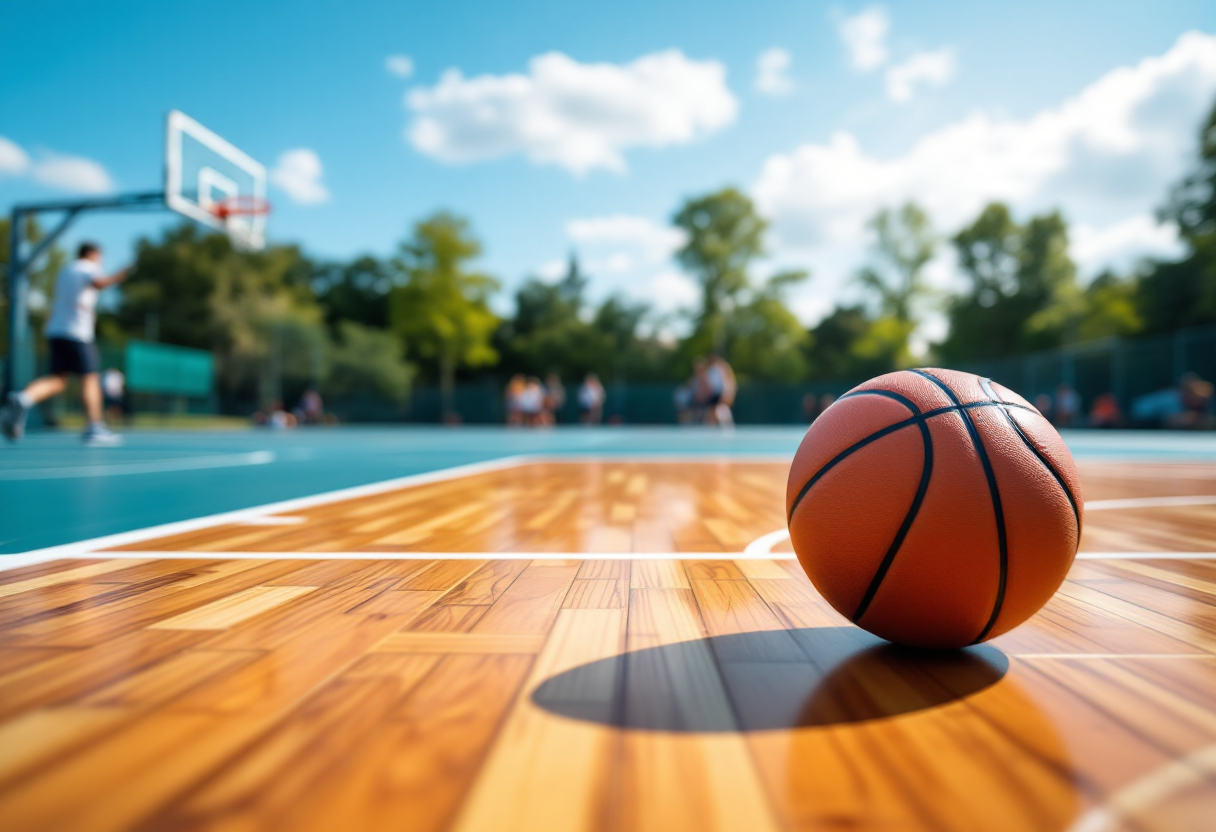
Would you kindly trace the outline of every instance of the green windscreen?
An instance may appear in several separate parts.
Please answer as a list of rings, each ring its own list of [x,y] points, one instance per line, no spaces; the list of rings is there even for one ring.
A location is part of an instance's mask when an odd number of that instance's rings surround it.
[[[168,345],[135,341],[131,341],[126,344],[125,361],[127,387],[130,391],[197,397],[209,396],[212,391],[214,372],[214,357],[210,352]]]

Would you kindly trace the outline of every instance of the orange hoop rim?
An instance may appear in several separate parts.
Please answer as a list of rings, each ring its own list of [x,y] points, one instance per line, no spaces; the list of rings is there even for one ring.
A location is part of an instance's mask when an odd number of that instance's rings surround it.
[[[224,220],[239,216],[265,216],[271,212],[271,205],[269,201],[259,197],[244,195],[239,195],[226,198],[217,202],[212,209],[214,213],[219,219]]]

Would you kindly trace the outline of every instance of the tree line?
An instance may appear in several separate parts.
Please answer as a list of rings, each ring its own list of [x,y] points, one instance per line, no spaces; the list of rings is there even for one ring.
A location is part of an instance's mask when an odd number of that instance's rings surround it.
[[[759,281],[754,268],[765,256],[766,221],[741,191],[729,188],[687,199],[670,218],[686,239],[675,258],[700,287],[700,303],[685,315],[682,338],[663,338],[666,321],[647,305],[618,295],[593,303],[587,291],[591,279],[574,256],[558,281],[528,278],[514,291],[511,314],[498,316],[490,304],[501,282],[476,268],[483,250],[469,219],[444,211],[418,221],[392,255],[328,262],[312,258],[296,245],[273,246],[262,252],[238,252],[226,238],[186,224],[139,243],[135,271],[123,290],[120,304],[99,320],[100,337],[113,342],[145,338],[213,351],[217,358],[219,393],[226,402],[263,402],[272,397],[291,399],[313,384],[324,394],[404,401],[412,384],[433,383],[443,388],[448,408],[456,381],[554,373],[571,379],[593,371],[606,381],[683,381],[697,357],[720,352],[743,381],[797,382],[864,379],[914,362],[950,365],[999,358],[1096,338],[1154,333],[1216,321],[1216,107],[1202,128],[1199,158],[1192,173],[1169,192],[1159,218],[1176,224],[1187,251],[1177,260],[1147,260],[1125,275],[1107,271],[1083,286],[1069,252],[1067,219],[1058,211],[1022,218],[997,201],[952,235],[940,234],[925,211],[912,203],[879,211],[870,224],[874,242],[869,263],[853,277],[861,300],[837,305],[813,327],[804,327],[786,303],[791,288],[812,277],[805,271],[784,271]],[[945,246],[953,247],[966,287],[946,297],[927,286],[925,268]],[[947,335],[915,359],[911,339],[926,311],[937,308],[947,316]],[[63,253],[57,252],[34,274],[34,288],[48,294]],[[7,229],[0,227],[0,247],[8,243]]]

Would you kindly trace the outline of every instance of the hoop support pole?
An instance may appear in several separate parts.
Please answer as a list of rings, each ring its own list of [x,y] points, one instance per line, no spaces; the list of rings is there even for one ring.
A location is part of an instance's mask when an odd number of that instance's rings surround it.
[[[4,369],[3,390],[7,393],[24,387],[33,374],[32,355],[25,354],[29,336],[28,303],[29,286],[28,276],[30,268],[61,237],[78,215],[86,211],[134,209],[146,207],[164,207],[164,191],[125,194],[101,199],[57,202],[27,203],[12,206],[10,217],[10,249],[5,286],[9,304],[8,353]],[[63,218],[30,252],[28,256],[22,257],[24,224],[28,218],[44,212],[64,212]]]

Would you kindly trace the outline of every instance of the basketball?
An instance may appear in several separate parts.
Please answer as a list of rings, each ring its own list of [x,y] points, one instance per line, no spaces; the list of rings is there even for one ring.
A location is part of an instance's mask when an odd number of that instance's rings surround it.
[[[851,390],[824,411],[807,432],[793,460],[787,484],[786,511],[792,545],[807,576],[834,609],[865,630],[892,642],[923,648],[956,648],[989,640],[1025,622],[1049,600],[1063,582],[1077,551],[1083,517],[1083,500],[1073,459],[1060,436],[1039,411],[1014,392],[977,375],[941,369],[922,369],[883,374]]]

